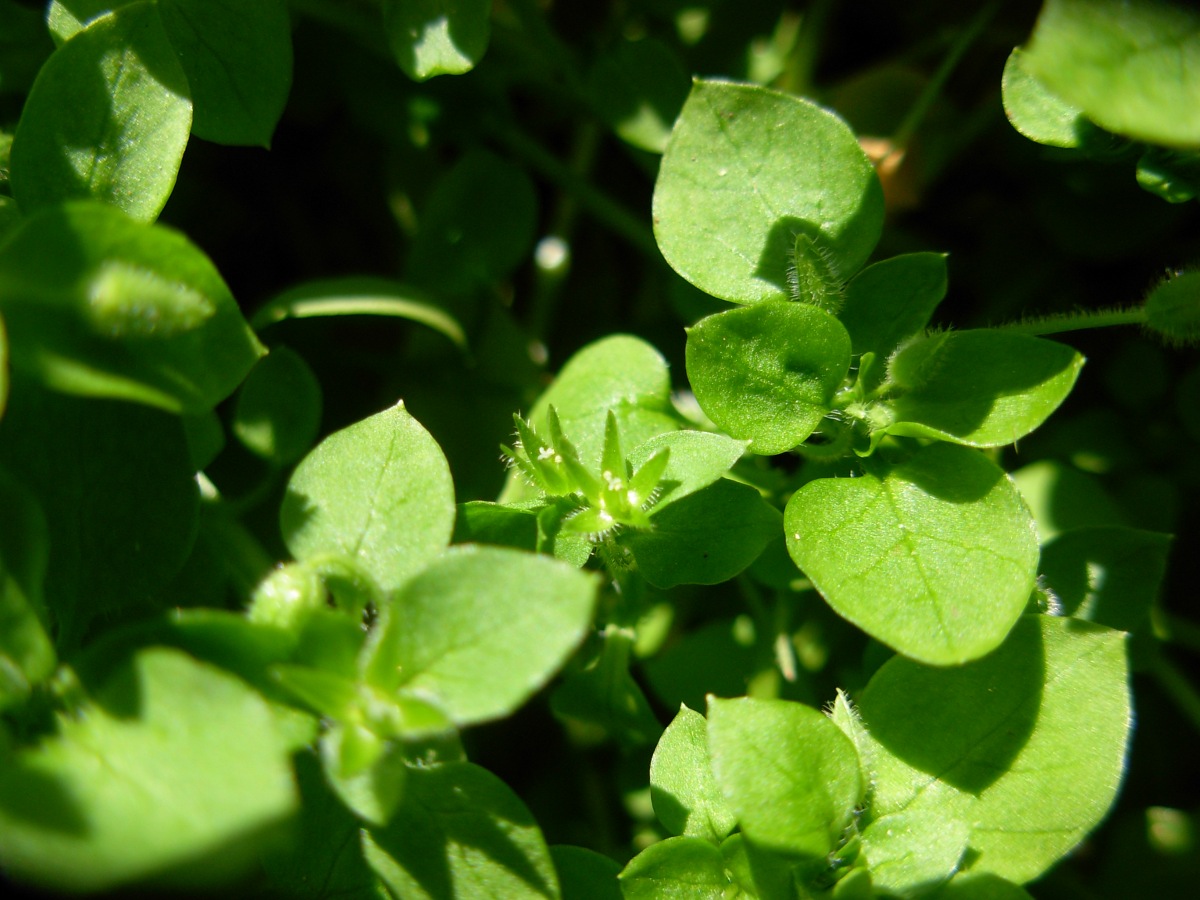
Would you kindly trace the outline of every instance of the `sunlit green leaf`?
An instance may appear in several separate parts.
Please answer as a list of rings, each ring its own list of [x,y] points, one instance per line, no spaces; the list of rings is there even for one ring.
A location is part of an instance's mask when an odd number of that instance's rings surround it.
[[[714,778],[710,764],[707,737],[707,723],[702,715],[683,706],[660,738],[651,762],[650,773],[651,794],[657,818],[674,834],[700,837],[717,844],[733,830],[737,822]]]
[[[491,0],[382,0],[384,19],[388,41],[397,61],[406,74],[418,81],[442,74],[460,74],[471,70],[486,51],[490,35]]]
[[[629,900],[728,900],[731,884],[720,850],[710,842],[696,837],[680,836],[659,841],[637,855],[620,874],[621,896]]]

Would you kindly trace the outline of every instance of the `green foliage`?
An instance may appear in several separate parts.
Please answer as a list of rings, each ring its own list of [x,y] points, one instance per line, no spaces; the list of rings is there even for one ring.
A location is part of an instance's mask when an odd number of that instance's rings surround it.
[[[0,0],[0,878],[21,888],[79,894],[183,891],[281,898],[659,898],[1012,900],[1186,895],[1197,875],[1186,729],[1200,729],[1193,657],[1200,643],[1180,595],[1192,582],[1200,372],[1176,349],[1198,340],[1193,198],[1200,195],[1196,11],[1168,0],[1047,0],[1037,19],[1019,5],[877,4],[848,17],[831,3],[341,0]],[[1124,339],[1075,338],[1071,331],[1137,324]]]

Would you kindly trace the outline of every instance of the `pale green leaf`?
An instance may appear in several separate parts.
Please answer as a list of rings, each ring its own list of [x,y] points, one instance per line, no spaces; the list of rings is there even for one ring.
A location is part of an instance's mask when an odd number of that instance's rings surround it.
[[[1002,75],[1002,97],[1006,116],[1015,129],[1029,139],[1045,145],[1066,148],[1082,148],[1102,137],[1103,133],[1090,122],[1080,109],[1068,103],[1053,93],[1027,70],[1024,60],[1026,54],[1019,48],[1015,48],[1008,58]]]
[[[707,739],[707,723],[701,714],[683,706],[660,738],[651,761],[650,772],[651,795],[656,816],[672,834],[699,837],[716,845],[736,827],[737,822],[712,774]]]
[[[402,403],[328,436],[302,460],[291,477],[280,513],[281,530],[289,549],[298,560],[324,554],[347,556],[369,573],[384,591],[393,591],[437,556],[449,543],[455,513],[453,484],[446,460],[434,439],[405,409]]]
[[[752,85],[696,80],[664,153],[655,189],[653,211],[656,238],[666,259],[684,278],[711,295],[742,304],[787,297],[788,274],[797,234],[806,234],[828,253],[833,271],[845,281],[867,260],[878,238],[883,216],[883,195],[874,171],[852,132],[839,117],[806,100]]]
[[[897,656],[878,670],[858,703],[871,745],[873,796],[870,814],[874,820],[900,812],[919,812],[969,827],[971,872],[990,873],[1020,884],[1037,877],[1074,846],[1101,820],[1115,797],[1123,772],[1131,719],[1124,634],[1067,617],[1027,616],[1014,628],[1008,640],[992,654],[957,668],[933,668]]]
[[[835,610],[880,641],[909,656],[933,664],[956,664],[984,655],[1000,644],[1023,610],[1035,583],[1038,548],[1033,522],[1013,484],[998,467],[976,451],[940,442],[921,449],[901,465],[881,465],[858,478],[820,479],[803,486],[789,501],[784,521],[789,553]]]
[[[27,98],[13,144],[11,177],[13,194],[26,213],[67,199],[92,198],[116,206],[140,221],[153,221],[170,196],[191,128],[192,106],[187,79],[161,20],[157,4],[147,1],[128,4],[96,20],[57,50],[43,66]]]
[[[581,641],[593,617],[597,588],[593,577],[557,560],[505,548],[465,545],[451,549],[401,589],[381,610],[382,620],[368,644],[365,664],[371,681],[385,691],[401,687],[433,697],[455,723],[462,725],[508,715],[547,682]]]
[[[854,745],[829,718],[811,707],[786,701],[745,698],[726,700],[710,697],[708,711],[708,741],[714,774],[746,837],[762,847],[782,852],[822,858],[837,847],[863,796],[865,786]]]
[[[680,836],[666,839],[653,844],[634,857],[620,874],[621,896],[628,900],[729,900],[732,880],[727,873],[721,852],[713,843],[696,837]]]
[[[968,843],[969,829],[966,823],[941,816],[937,810],[919,810],[894,813],[875,818],[862,833],[862,850],[875,888],[904,896],[926,890],[949,880],[958,868]]]
[[[811,305],[780,301],[710,315],[688,330],[686,353],[687,373],[698,402],[712,421],[735,438],[751,441],[749,448],[757,454],[772,455],[792,449],[808,438],[832,406],[833,395],[849,371],[851,343],[844,326],[830,313]]]
[[[408,76],[419,81],[441,74],[460,74],[472,70],[486,51],[490,36],[491,0],[382,0],[384,20],[388,40],[396,60]]]
[[[717,433],[682,430],[664,433],[645,442],[631,451],[627,459],[637,470],[662,449],[669,449],[669,455],[665,470],[659,480],[659,489],[654,495],[653,513],[657,514],[673,502],[680,500],[716,482],[740,459],[746,449],[746,443]]]
[[[160,885],[216,888],[254,861],[263,840],[297,808],[288,751],[276,733],[266,703],[239,680],[174,650],[156,648],[143,651],[109,678],[80,717],[61,717],[58,735],[14,754],[0,770],[0,856],[11,875],[62,891],[97,891],[120,887],[154,875]]]

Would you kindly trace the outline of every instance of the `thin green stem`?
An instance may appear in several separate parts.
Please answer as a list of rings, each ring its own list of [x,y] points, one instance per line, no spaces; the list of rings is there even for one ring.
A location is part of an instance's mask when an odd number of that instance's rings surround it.
[[[1051,315],[991,326],[994,329],[1038,336],[1071,332],[1096,328],[1130,325],[1142,325],[1146,322],[1145,310],[1139,306],[1130,308],[1083,311]]]
[[[895,152],[901,152],[905,150],[954,70],[972,44],[1000,8],[999,0],[993,0],[979,11],[967,27],[959,35],[927,85],[893,135],[891,142]]]
[[[814,0],[803,14],[798,35],[786,60],[784,70],[775,83],[779,89],[802,96],[814,94],[814,74],[829,15],[836,0]]]

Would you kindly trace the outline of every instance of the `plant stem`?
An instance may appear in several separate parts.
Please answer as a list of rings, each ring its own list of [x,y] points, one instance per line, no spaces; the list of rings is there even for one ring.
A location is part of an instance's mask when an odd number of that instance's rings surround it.
[[[1144,324],[1146,320],[1144,308],[1139,307],[1122,309],[1113,309],[1090,311],[1080,311],[1051,315],[991,326],[994,329],[1033,335],[1044,335],[1064,333],[1089,329],[1126,325],[1137,325]]]
[[[787,58],[784,70],[775,85],[780,89],[800,96],[813,95],[813,76],[827,21],[835,0],[814,0],[805,11],[801,20],[799,34]]]
[[[906,148],[962,57],[999,9],[1000,2],[993,0],[980,10],[969,24],[959,35],[927,85],[893,135],[891,141],[893,152],[903,152]]]

